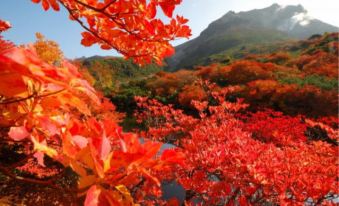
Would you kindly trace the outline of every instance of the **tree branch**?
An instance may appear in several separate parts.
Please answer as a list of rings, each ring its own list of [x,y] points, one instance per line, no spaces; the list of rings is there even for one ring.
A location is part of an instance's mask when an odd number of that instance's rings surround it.
[[[66,90],[65,89],[61,89],[63,90],[60,90],[53,92],[48,93],[39,95],[38,96],[36,92],[35,92],[32,94],[28,96],[23,98],[18,98],[13,100],[3,101],[5,102],[0,102],[0,105],[5,104],[9,104],[16,103],[27,100],[33,98],[41,98],[57,94],[62,92]]]
[[[78,18],[74,15],[72,10],[65,5],[66,4],[59,0],[60,4],[67,10],[74,20],[78,22],[82,28],[89,32],[97,38],[105,43],[122,54],[126,56],[128,56],[128,53],[118,48],[112,44],[111,43],[110,41],[104,38],[103,38],[89,28]],[[97,11],[98,9],[94,7],[88,5],[76,0],[76,2],[82,5],[86,5],[86,7],[91,8],[93,10]]]
[[[97,8],[84,3],[83,2],[79,0],[75,0],[77,3],[87,8],[100,13],[104,15],[118,25],[129,34],[134,36],[140,40],[142,41],[149,42],[163,42],[171,40],[174,40],[174,38],[168,39],[168,40],[150,39],[142,37],[138,34],[133,31],[129,30],[125,25],[125,24],[118,21],[115,17],[119,16],[120,14],[121,13],[114,14],[116,15],[111,15],[105,12],[103,8],[101,9],[99,9]],[[111,4],[112,2],[114,3],[116,1],[112,1]],[[131,14],[129,13],[124,13],[127,14]]]
[[[46,180],[48,181],[42,180],[41,180],[30,178],[18,176],[12,173],[8,168],[1,165],[0,166],[0,172],[9,177],[12,179],[13,179],[24,182],[29,183],[39,184],[44,185],[51,186],[49,187],[60,189],[60,188],[53,184],[52,181]]]
[[[99,10],[105,11],[103,10],[105,10],[110,6],[116,2],[118,0],[112,0],[112,1],[108,3],[103,7]]]

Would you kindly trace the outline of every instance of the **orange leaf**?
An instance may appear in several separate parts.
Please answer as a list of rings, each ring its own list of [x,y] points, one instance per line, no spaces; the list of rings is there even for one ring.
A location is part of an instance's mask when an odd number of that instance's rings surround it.
[[[81,176],[78,181],[78,188],[80,189],[85,188],[93,184],[94,184],[97,179],[98,178],[94,175],[89,175],[87,176]]]
[[[12,97],[25,92],[26,90],[27,92],[27,87],[23,80],[22,75],[18,74],[20,73],[10,72],[6,72],[0,71],[0,95],[3,95],[8,97]]]

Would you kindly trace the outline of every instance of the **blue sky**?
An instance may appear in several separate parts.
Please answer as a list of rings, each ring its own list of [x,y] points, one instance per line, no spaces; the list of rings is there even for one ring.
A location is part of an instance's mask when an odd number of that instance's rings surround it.
[[[84,56],[103,55],[119,55],[114,51],[105,51],[96,46],[88,47],[84,47],[80,44],[82,28],[75,22],[69,20],[67,12],[63,9],[59,12],[55,12],[51,10],[47,12],[43,11],[41,5],[37,5],[28,0],[2,0],[0,10],[0,18],[11,22],[13,28],[3,34],[5,38],[19,44],[29,43],[34,41],[36,31],[44,34],[47,38],[58,42],[66,57],[73,58]],[[199,35],[201,31],[207,27],[209,23],[219,18],[229,11],[232,10],[236,12],[250,10],[256,8],[263,8],[276,3],[283,5],[291,5],[301,4],[306,8],[311,16],[336,26],[339,26],[339,0],[247,0],[183,0],[183,3],[177,8],[176,13],[184,16],[190,20],[189,24],[193,32],[193,38]],[[174,41],[174,46],[183,42],[186,40]]]

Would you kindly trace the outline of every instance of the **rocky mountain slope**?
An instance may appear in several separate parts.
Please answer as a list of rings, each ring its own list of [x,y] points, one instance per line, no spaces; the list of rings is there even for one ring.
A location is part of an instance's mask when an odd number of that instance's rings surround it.
[[[301,5],[284,7],[277,4],[274,4],[269,7],[261,9],[256,9],[249,11],[236,13],[231,10],[219,19],[211,23],[198,37],[176,47],[176,54],[167,60],[168,66],[167,71],[175,71],[181,68],[190,68],[194,65],[201,63],[208,56],[231,50],[238,50],[244,47],[248,47],[254,45],[276,43],[291,40],[304,39],[316,34],[322,34],[326,32],[337,32],[339,28],[313,18],[309,16],[307,12]]]

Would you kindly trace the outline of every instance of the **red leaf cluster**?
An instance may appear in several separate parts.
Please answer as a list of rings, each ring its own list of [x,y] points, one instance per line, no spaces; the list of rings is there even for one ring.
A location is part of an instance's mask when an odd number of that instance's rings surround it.
[[[309,140],[306,135],[307,128],[316,124],[320,124],[328,129],[323,123],[315,123],[300,116],[292,117],[268,110],[245,115],[238,112],[247,106],[239,102],[232,103],[225,101],[225,98],[233,89],[226,89],[220,92],[213,92],[214,98],[218,105],[210,105],[206,102],[193,102],[200,114],[198,118],[185,114],[181,111],[170,106],[163,105],[156,101],[138,97],[139,106],[143,108],[138,117],[146,122],[149,127],[147,132],[143,134],[150,138],[168,141],[170,136],[172,141],[185,155],[184,165],[176,171],[178,181],[186,188],[186,203],[200,202],[204,205],[247,205],[268,204],[291,205],[303,205],[309,201],[329,205],[334,205],[330,198],[339,192],[336,187],[338,178],[336,165],[338,152],[336,146],[323,141],[317,141]]]
[[[11,29],[11,25],[8,21],[4,21],[0,19],[0,33],[9,29],[10,27]]]
[[[70,167],[79,176],[78,185],[75,189],[79,196],[87,195],[85,204],[90,205],[127,205],[150,202],[146,197],[153,196],[158,200],[161,195],[160,188],[160,183],[163,179],[170,178],[172,169],[183,160],[182,156],[179,152],[167,151],[162,156],[158,154],[162,143],[144,139],[142,143],[136,134],[124,133],[121,127],[117,125],[117,119],[121,116],[114,111],[115,107],[106,99],[100,96],[82,77],[75,66],[63,59],[60,66],[55,66],[43,61],[32,47],[13,47],[0,50],[0,127],[8,131],[7,135],[1,136],[1,142],[23,145],[22,155],[27,156],[20,162],[7,167],[0,165],[3,170],[13,178],[20,180],[41,183],[42,180],[29,180],[11,173],[15,170],[34,175],[39,178],[46,177],[45,173],[54,174],[59,172],[45,168],[44,155],[59,163],[65,168]],[[52,185],[53,181],[49,180],[45,185]],[[73,187],[65,190],[74,192]]]
[[[130,1],[120,0],[106,0],[104,1],[95,0],[31,0],[35,3],[41,3],[44,9],[47,10],[51,7],[58,12],[60,6],[64,7],[70,14],[70,19],[78,22],[84,29],[81,42],[85,46],[90,46],[97,43],[103,49],[114,49],[128,58],[133,58],[135,62],[141,64],[150,63],[153,61],[161,65],[163,59],[170,56],[174,53],[174,49],[169,42],[178,38],[188,38],[191,34],[190,28],[186,24],[188,20],[180,16],[173,17],[173,12],[176,6],[180,4],[182,0],[153,0],[149,1],[141,0],[134,0]],[[171,21],[167,24],[164,23],[156,16],[158,5],[163,12]]]

